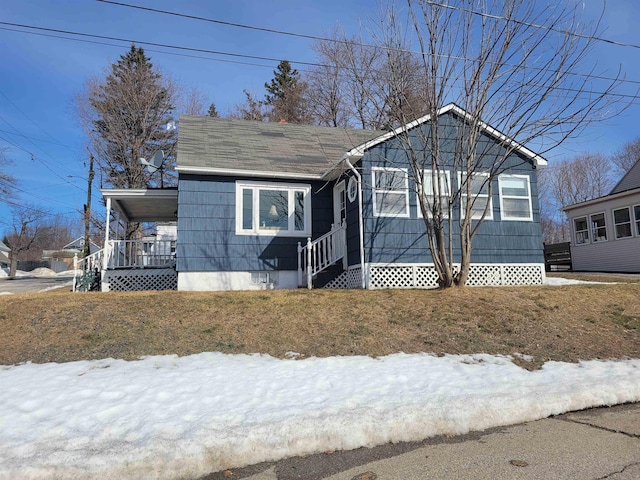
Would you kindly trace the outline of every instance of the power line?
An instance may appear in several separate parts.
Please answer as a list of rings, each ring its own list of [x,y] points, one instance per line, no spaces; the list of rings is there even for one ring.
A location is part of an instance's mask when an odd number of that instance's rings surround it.
[[[11,135],[19,135],[27,139],[35,140],[36,141],[50,144],[67,148],[69,149],[81,151],[82,149],[57,142],[49,141],[41,138],[28,136],[12,132],[6,130],[0,129],[0,133],[1,132]]]
[[[558,29],[547,25],[530,23],[513,18],[508,18],[501,16],[464,8],[441,3],[430,0],[422,0],[427,4],[452,10],[459,11],[496,20],[508,21],[514,23],[524,26],[551,31],[565,35],[572,36],[588,40],[598,41],[618,46],[640,49],[640,45],[616,41],[609,39],[592,35],[587,35],[567,30]],[[105,0],[97,0],[101,2]]]
[[[338,43],[346,43],[350,44],[354,43],[348,40],[335,39],[313,35],[273,29],[262,27],[231,22],[215,19],[187,14],[118,2],[111,0],[97,0],[98,2],[152,12],[223,25],[257,31],[308,39],[322,41]],[[529,23],[515,19],[498,16],[461,8],[428,0],[423,0],[428,4],[454,10],[462,11],[492,19],[508,21],[530,27],[549,30],[555,32],[580,38],[604,42],[618,46],[630,47],[640,49],[640,45],[620,42],[600,37],[580,34],[576,32],[557,29],[543,25]],[[359,46],[387,49],[393,48],[385,46],[361,43],[356,43]],[[410,53],[419,53],[421,52],[399,49],[393,49]]]
[[[183,51],[190,51],[243,58],[246,58],[277,62],[282,60],[276,58],[217,51],[205,49],[164,44],[128,39],[76,32],[67,31],[63,30],[4,22],[0,22],[0,25],[7,25],[24,28],[47,31],[93,38],[97,38],[143,45],[150,45],[158,47],[167,48]],[[608,77],[600,75],[579,73],[567,71],[566,74],[593,79],[640,85],[640,81],[622,79],[614,77]],[[336,65],[329,65],[311,62],[292,60],[291,63],[315,67],[336,68]],[[613,94],[613,96],[621,98],[630,98],[635,99],[638,95],[622,94]],[[592,94],[599,94],[604,92],[587,91],[581,90],[582,92]],[[33,32],[27,32],[19,30],[12,30],[20,33],[37,34]],[[66,37],[58,37],[64,39],[69,40],[84,41]],[[535,67],[531,67],[531,70],[544,70],[543,68]],[[174,55],[189,56],[184,54],[176,54]],[[158,52],[160,53],[173,54],[168,52]],[[568,89],[572,92],[577,90]],[[264,67],[264,65],[253,65]],[[339,69],[345,69],[338,66]]]
[[[252,66],[267,68],[271,69],[274,65],[268,65],[246,62],[223,59],[174,52],[170,52],[148,48],[144,51],[182,57],[199,59],[217,62],[234,64]],[[57,35],[34,32],[27,31],[4,27],[0,27],[0,30],[8,31],[30,35],[61,39],[65,40],[98,45],[109,46],[119,48],[124,46],[120,44],[103,42],[67,37],[61,35]]]
[[[53,169],[45,162],[31,152],[25,149],[14,143],[9,141],[4,137],[1,138],[6,141],[7,141],[18,148],[31,155],[32,160],[36,160],[57,177],[78,189],[81,188],[70,182]],[[53,157],[23,134],[14,126],[1,116],[0,115],[0,120],[1,120],[11,127],[18,135],[24,138],[29,142],[39,149],[52,160],[55,161]]]
[[[198,48],[178,46],[152,42],[147,42],[138,40],[83,33],[57,29],[5,22],[0,22],[1,25],[6,25],[16,27],[23,28],[80,36],[90,38],[96,38],[104,40],[118,41],[136,44],[147,45],[184,51],[188,51],[240,58],[277,62],[281,62],[282,58],[267,57],[226,52]],[[296,61],[297,64],[312,66],[323,66],[312,62]]]
[[[0,91],[0,95],[1,95],[17,110],[28,120],[34,125],[38,128],[50,138],[53,140],[57,140],[53,136],[46,131],[38,124],[33,120],[22,110],[7,96],[4,92]],[[72,148],[62,144],[58,143],[58,145],[67,147]],[[46,142],[44,139],[40,141]],[[51,141],[47,143],[52,143]]]

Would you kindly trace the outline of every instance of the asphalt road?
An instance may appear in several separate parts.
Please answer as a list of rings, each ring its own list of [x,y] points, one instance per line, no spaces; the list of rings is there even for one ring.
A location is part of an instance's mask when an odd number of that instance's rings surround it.
[[[640,478],[640,403],[570,413],[533,422],[451,437],[440,436],[422,441],[340,452],[331,452],[294,458],[211,474],[199,480],[243,479],[248,480],[434,480],[466,479],[483,480],[546,479],[587,479],[636,480]]]
[[[60,288],[71,290],[72,280],[71,276],[52,276],[50,277],[17,277],[13,279],[6,277],[0,277],[0,294],[4,294],[9,293],[13,294],[26,293],[35,293]]]

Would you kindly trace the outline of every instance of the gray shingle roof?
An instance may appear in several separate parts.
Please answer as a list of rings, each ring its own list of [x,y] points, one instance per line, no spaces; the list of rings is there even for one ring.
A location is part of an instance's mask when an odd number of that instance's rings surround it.
[[[222,118],[187,116],[180,116],[177,164],[179,169],[224,170],[255,172],[265,172],[319,176],[326,172],[339,162],[345,153],[353,148],[385,133],[372,130],[355,130],[283,123],[271,123]]]

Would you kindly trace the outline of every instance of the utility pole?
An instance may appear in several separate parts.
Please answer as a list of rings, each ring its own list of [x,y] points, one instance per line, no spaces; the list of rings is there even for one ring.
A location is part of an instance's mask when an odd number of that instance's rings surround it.
[[[83,257],[86,257],[90,255],[90,233],[91,211],[92,184],[94,177],[94,171],[93,167],[94,163],[94,157],[90,152],[89,171],[88,175],[87,192],[87,201],[84,207],[84,248]]]

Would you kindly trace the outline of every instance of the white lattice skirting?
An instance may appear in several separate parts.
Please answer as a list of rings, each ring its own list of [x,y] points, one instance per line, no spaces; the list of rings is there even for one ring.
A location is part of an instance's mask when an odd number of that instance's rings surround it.
[[[171,268],[165,269],[151,269],[129,270],[109,270],[105,271],[102,283],[102,291],[133,291],[156,290],[177,290],[177,272]]]
[[[544,282],[544,264],[471,264],[467,285],[472,286],[539,285]],[[437,287],[437,274],[434,265],[408,265],[368,265],[368,288],[372,289],[393,288],[430,288]]]
[[[327,283],[323,288],[334,289],[356,289],[362,287],[361,267],[356,268],[352,268],[342,272],[339,276]]]

